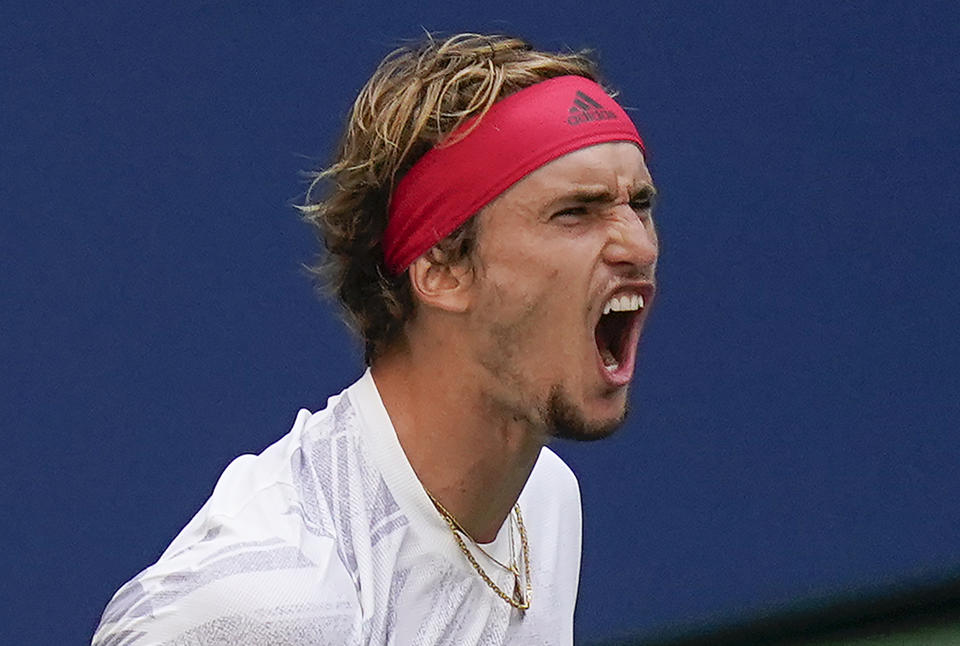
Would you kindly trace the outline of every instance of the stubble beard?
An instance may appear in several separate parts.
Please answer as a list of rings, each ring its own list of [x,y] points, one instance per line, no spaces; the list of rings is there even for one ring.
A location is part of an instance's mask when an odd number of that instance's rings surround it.
[[[625,403],[622,413],[615,418],[597,421],[588,420],[578,408],[560,385],[556,384],[551,389],[546,406],[542,413],[542,418],[545,423],[547,434],[552,437],[583,442],[597,441],[609,437],[624,423],[628,411]]]

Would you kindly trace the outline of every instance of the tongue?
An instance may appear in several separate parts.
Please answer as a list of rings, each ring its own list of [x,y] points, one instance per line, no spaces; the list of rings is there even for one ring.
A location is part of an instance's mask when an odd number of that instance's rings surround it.
[[[601,358],[605,367],[611,368],[615,368],[619,366],[619,364],[617,360],[609,349],[605,347],[600,350]]]

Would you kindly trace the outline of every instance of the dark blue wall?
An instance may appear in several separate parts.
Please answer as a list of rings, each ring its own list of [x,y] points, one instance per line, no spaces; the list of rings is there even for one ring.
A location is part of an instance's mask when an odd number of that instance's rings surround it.
[[[221,470],[236,454],[259,451],[287,430],[298,407],[318,408],[361,371],[358,349],[339,324],[335,308],[315,300],[301,266],[314,251],[311,235],[292,209],[306,187],[298,173],[326,159],[353,96],[386,50],[423,30],[517,32],[545,48],[592,46],[649,143],[651,167],[664,197],[657,215],[663,241],[661,295],[645,338],[629,427],[603,445],[557,447],[581,477],[585,512],[585,548],[577,630],[581,641],[741,617],[808,600],[881,588],[904,579],[935,578],[960,566],[958,341],[960,114],[957,54],[960,18],[956,3],[637,3],[549,2],[533,10],[498,2],[355,5],[281,2],[255,9],[225,2],[157,3],[98,2],[56,8],[7,2],[0,25],[0,357],[2,536],[5,581],[0,596],[6,642],[66,644],[87,641],[112,591],[155,558],[206,498]]]

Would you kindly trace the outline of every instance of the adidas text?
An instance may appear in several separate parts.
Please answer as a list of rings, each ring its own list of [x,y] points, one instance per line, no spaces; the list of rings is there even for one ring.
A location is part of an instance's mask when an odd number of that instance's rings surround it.
[[[567,121],[569,125],[577,125],[583,123],[604,120],[616,119],[617,117],[615,113],[609,110],[601,109],[597,109],[588,111],[584,110],[568,116]]]

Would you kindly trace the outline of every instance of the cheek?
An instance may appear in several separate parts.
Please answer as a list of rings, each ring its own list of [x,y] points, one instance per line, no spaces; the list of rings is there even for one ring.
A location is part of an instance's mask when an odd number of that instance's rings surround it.
[[[532,353],[540,356],[551,332],[550,320],[555,314],[547,309],[550,301],[527,280],[512,278],[502,283],[488,282],[479,299],[474,321],[477,337],[481,338],[486,351],[513,361],[522,359]]]
[[[504,276],[504,281],[490,282],[479,300],[478,319],[483,327],[494,331],[500,336],[508,335],[515,337],[531,333],[540,305],[535,294],[531,292],[529,284],[525,284],[519,277]]]
[[[575,327],[578,331],[581,318],[581,307],[576,295],[582,292],[583,269],[576,270],[570,261],[574,256],[569,249],[552,247],[540,240],[538,244],[529,244],[520,233],[515,239],[486,249],[488,254],[483,263],[476,321],[516,356],[524,355],[526,350],[535,350],[541,354],[547,349],[556,356],[564,350],[563,346],[569,344],[571,332]],[[568,258],[566,262],[557,262],[557,258]]]

